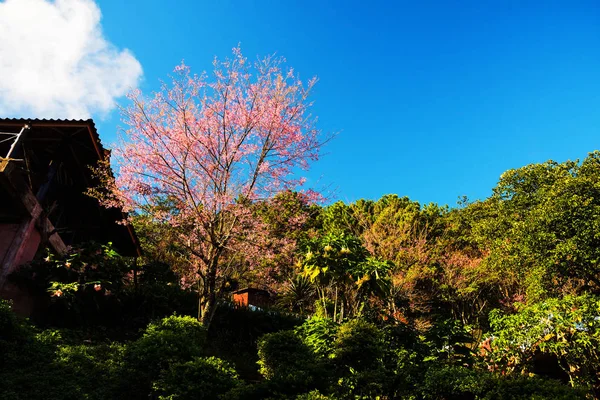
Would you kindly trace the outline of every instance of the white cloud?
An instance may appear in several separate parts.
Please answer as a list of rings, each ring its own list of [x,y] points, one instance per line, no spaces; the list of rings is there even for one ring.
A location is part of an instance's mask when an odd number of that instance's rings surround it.
[[[142,73],[141,65],[127,49],[119,50],[104,38],[100,24],[101,12],[93,0],[7,0],[0,2],[0,117],[71,118],[88,118],[94,113],[105,114],[115,107],[115,99],[126,94],[129,89],[137,85]]]

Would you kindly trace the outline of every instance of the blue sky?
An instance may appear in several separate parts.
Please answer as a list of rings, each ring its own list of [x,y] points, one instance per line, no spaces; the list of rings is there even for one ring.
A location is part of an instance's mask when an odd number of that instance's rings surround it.
[[[359,2],[349,1],[214,1],[98,0],[104,36],[117,47],[129,49],[143,67],[142,91],[154,91],[182,59],[196,72],[210,71],[213,56],[225,57],[239,41],[246,57],[276,53],[285,57],[290,65],[305,78],[316,75],[319,79],[313,98],[322,131],[340,133],[324,150],[325,156],[308,173],[310,181],[336,189],[338,199],[350,202],[362,197],[376,199],[389,192],[404,195],[424,203],[432,202],[455,205],[458,196],[465,195],[472,199],[487,197],[502,171],[536,162],[582,158],[590,151],[599,148],[600,106],[600,4],[596,1],[527,2],[517,1],[418,1]],[[104,143],[112,142],[119,120],[116,110],[102,120],[95,116]]]

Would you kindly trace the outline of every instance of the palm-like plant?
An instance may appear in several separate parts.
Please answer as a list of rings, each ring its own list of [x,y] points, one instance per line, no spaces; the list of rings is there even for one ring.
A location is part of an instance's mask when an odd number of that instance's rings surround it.
[[[334,321],[344,319],[344,313],[358,315],[365,301],[372,295],[383,297],[389,292],[390,284],[389,273],[391,269],[391,264],[371,257],[358,238],[342,233],[330,233],[322,237],[313,239],[308,245],[306,254],[302,262],[304,268],[303,275],[316,285],[319,298],[322,302],[325,313],[327,309],[326,304],[327,295],[331,296],[334,304],[333,317]]]
[[[301,314],[305,313],[314,303],[316,295],[316,289],[313,283],[305,275],[296,275],[293,279],[289,279],[285,285],[284,290],[277,302],[278,305],[293,312],[297,312]]]

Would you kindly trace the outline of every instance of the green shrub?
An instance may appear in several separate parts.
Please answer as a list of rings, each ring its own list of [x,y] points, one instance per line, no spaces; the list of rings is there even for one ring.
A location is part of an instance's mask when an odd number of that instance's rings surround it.
[[[462,367],[453,366],[442,368],[432,368],[427,373],[422,388],[422,394],[425,399],[451,400],[456,399],[509,400],[515,399],[546,400],[556,399],[569,400],[584,399],[585,395],[580,391],[571,388],[557,381],[543,379],[536,377],[516,376],[504,376]]]
[[[296,400],[334,400],[333,398],[322,394],[317,390],[315,390],[308,393],[302,394],[296,397]]]
[[[52,362],[54,354],[54,347],[36,339],[33,329],[26,321],[19,318],[13,313],[9,302],[0,299],[0,397],[4,400],[12,400],[45,398],[59,374],[55,374]],[[33,380],[36,384],[32,385]]]
[[[264,334],[292,329],[302,323],[302,319],[292,315],[271,311],[253,311],[245,307],[241,307],[228,303],[220,303],[211,322],[208,333],[208,350],[209,354],[225,359],[234,363],[237,370],[244,379],[256,380],[261,378],[258,368],[257,343]]]
[[[158,262],[151,262],[138,267],[137,285],[128,285],[124,287],[122,292],[118,294],[121,307],[119,311],[120,319],[124,321],[118,326],[135,331],[146,326],[152,321],[172,315],[174,311],[181,315],[197,316],[197,293],[191,290],[184,290],[180,285],[179,280],[169,265]]]
[[[176,399],[181,400],[201,400],[205,399],[209,400],[223,398],[226,393],[240,385],[240,381],[236,372],[229,363],[215,357],[205,358],[197,357],[190,361],[183,363],[177,363],[172,365],[162,373],[160,379],[154,383],[153,388],[159,399],[164,400]]]
[[[13,357],[19,358],[18,352],[20,347],[27,341],[32,338],[32,333],[30,328],[25,322],[20,320],[12,310],[11,303],[7,301],[0,299],[0,356],[0,368],[13,362]]]
[[[18,317],[12,310],[10,302],[0,299],[0,374],[9,374],[20,380],[18,370],[21,368],[31,368],[39,362],[43,362],[47,363],[53,356],[54,348],[54,343],[43,334],[36,334],[34,327],[30,324],[28,320]],[[0,383],[2,379],[0,376]]]
[[[111,242],[105,245],[89,241],[77,248],[73,248],[66,254],[61,256],[48,253],[46,257],[38,257],[28,264],[23,266],[10,275],[11,281],[31,293],[37,298],[48,300],[37,304],[39,310],[31,316],[39,324],[63,327],[74,327],[112,324],[117,326],[121,324],[122,308],[118,305],[122,289],[129,283],[127,275],[131,269],[128,260],[120,256],[112,247]]]
[[[332,360],[337,379],[337,385],[333,390],[340,398],[373,398],[383,393],[387,377],[383,362],[384,352],[384,342],[382,332],[374,325],[362,320],[352,320],[340,326],[334,345]]]
[[[486,400],[515,400],[519,399],[542,400],[582,400],[587,398],[584,391],[572,388],[555,380],[545,379],[534,377],[526,377],[522,376],[516,377],[509,377],[495,376],[493,385],[483,398]]]
[[[345,323],[339,328],[334,345],[333,357],[337,366],[344,368],[352,368],[360,371],[375,368],[381,363],[384,353],[384,344],[382,332],[373,324],[357,319]]]
[[[339,325],[334,322],[330,319],[321,317],[312,317],[307,320],[301,325],[296,328],[295,331],[313,351],[317,356],[325,359],[330,358],[333,354],[334,348],[333,346]]]
[[[473,398],[480,398],[489,388],[492,384],[490,375],[486,374],[470,369],[462,367],[447,367],[443,368],[432,368],[427,371],[422,387],[423,397],[426,399],[443,399],[447,400]]]
[[[124,346],[119,344],[102,344],[98,345],[88,345],[58,346],[53,364],[54,372],[57,382],[52,384],[52,390],[57,398],[90,399],[95,399],[99,400],[118,397],[120,385],[128,384],[127,377],[123,375],[123,360]]]
[[[318,299],[314,301],[314,316],[320,318],[326,318],[333,315],[335,310],[335,304],[331,299],[327,298]]]
[[[453,365],[472,365],[474,361],[471,346],[475,340],[460,321],[453,319],[438,319],[428,331],[425,335],[425,344],[428,348],[428,354],[424,361],[430,361],[436,364],[443,363]]]
[[[0,341],[6,341],[4,342],[20,340],[25,336],[29,336],[29,329],[27,329],[23,321],[21,321],[17,315],[12,311],[12,307],[10,302],[2,299],[0,299]]]
[[[146,330],[141,338],[131,344],[129,354],[130,357],[142,363],[148,363],[157,364],[161,362],[170,364],[175,362],[186,361],[195,356],[201,356],[206,340],[206,331],[202,324],[196,319],[188,316],[178,316],[174,315],[163,319],[158,322],[149,324]]]
[[[264,335],[259,342],[258,351],[260,370],[264,377],[278,385],[285,393],[300,393],[314,388],[317,383],[318,377],[321,375],[315,354],[311,350],[302,340],[301,338],[292,331],[283,331]]]
[[[277,385],[273,384],[273,382],[266,380],[249,383],[244,383],[234,388],[226,394],[227,400],[258,400],[289,399],[290,395],[285,395],[277,394],[278,390]]]
[[[414,351],[403,348],[389,348],[386,352],[384,366],[386,377],[385,379],[384,390],[390,398],[402,398],[416,391],[422,383],[426,369],[422,355]]]
[[[384,326],[383,331],[385,344],[384,363],[385,369],[388,376],[386,380],[386,392],[389,398],[403,398],[415,392],[418,387],[422,384],[426,370],[426,365],[423,361],[426,356],[429,355],[429,349],[418,337],[416,332],[409,327],[403,324]]]
[[[46,330],[36,333],[33,327],[26,321],[15,316],[6,302],[0,302],[0,314],[2,338],[0,342],[0,398],[8,400],[33,399],[98,399],[115,398],[121,375],[122,346],[114,345],[65,345],[62,333],[55,330]]]
[[[506,372],[533,371],[535,357],[540,353],[553,355],[559,360],[559,364],[568,375],[572,384],[590,387],[596,391],[596,396],[600,395],[600,365],[598,361],[600,357],[600,297],[589,295],[581,296],[566,296],[562,298],[549,298],[542,302],[528,305],[520,305],[517,313],[506,315],[494,309],[490,314],[490,322],[492,330],[491,352],[487,355],[489,364],[502,368]]]
[[[168,369],[172,365],[178,363],[184,363],[202,355],[206,339],[206,331],[202,324],[196,319],[188,316],[171,316],[149,325],[141,338],[130,344],[127,348],[125,354],[125,364],[129,374],[136,377],[135,382],[128,386],[127,391],[134,398],[142,398],[141,393],[150,393],[151,382],[158,378],[161,371]]]

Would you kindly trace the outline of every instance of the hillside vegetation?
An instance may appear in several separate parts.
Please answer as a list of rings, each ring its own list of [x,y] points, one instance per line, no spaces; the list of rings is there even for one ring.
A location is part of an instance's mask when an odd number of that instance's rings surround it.
[[[11,276],[11,280],[37,299],[37,310],[27,321],[13,314],[7,301],[0,304],[0,399],[515,399],[590,399],[600,396],[600,151],[579,162],[533,164],[503,173],[488,199],[471,202],[464,198],[456,208],[417,202],[391,194],[378,199],[317,206],[300,193],[285,190],[269,200],[237,199],[249,209],[255,221],[251,231],[238,231],[239,243],[251,242],[257,229],[261,232],[261,251],[238,245],[231,251],[225,249],[215,268],[216,310],[209,317],[199,312],[200,281],[190,271],[191,248],[179,240],[189,226],[168,224],[156,218],[156,210],[134,213],[133,220],[145,252],[137,262],[122,257],[108,244],[88,243],[62,257],[46,253]],[[272,306],[250,309],[231,303],[231,291],[252,286],[270,291]],[[168,213],[174,207],[166,196],[158,206]]]

